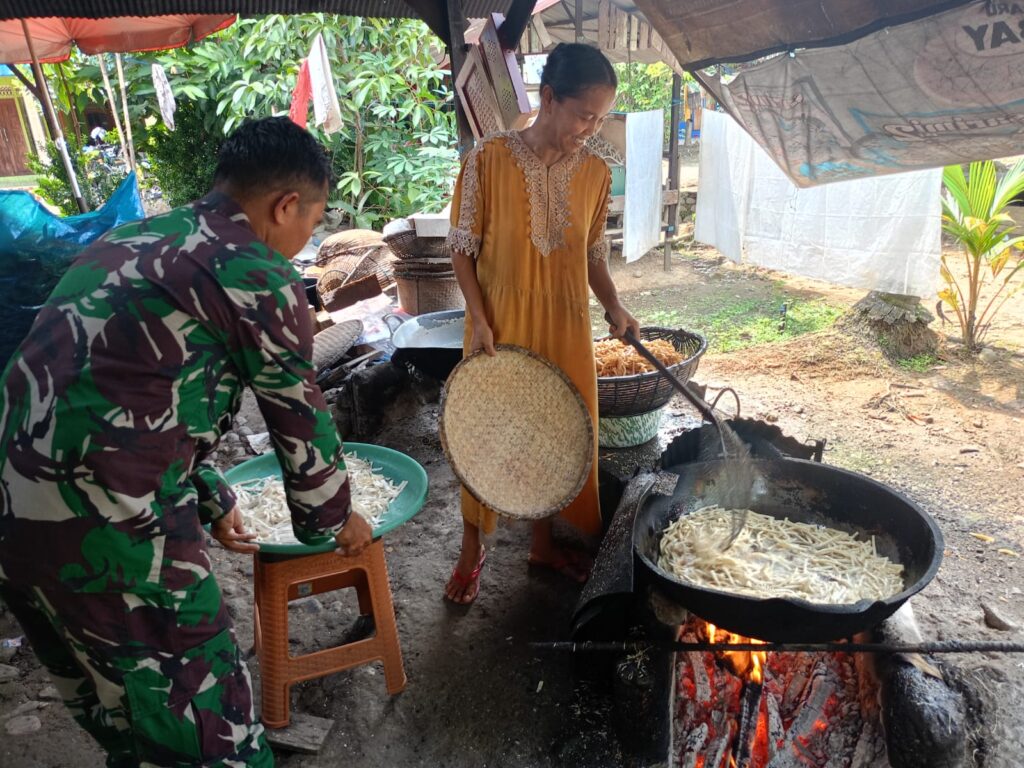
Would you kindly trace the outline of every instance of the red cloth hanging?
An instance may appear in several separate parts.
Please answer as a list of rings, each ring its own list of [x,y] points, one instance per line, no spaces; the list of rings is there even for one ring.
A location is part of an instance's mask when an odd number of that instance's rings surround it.
[[[292,98],[289,114],[289,118],[299,126],[305,128],[307,123],[309,104],[312,97],[312,89],[308,63],[305,58],[301,64]]]

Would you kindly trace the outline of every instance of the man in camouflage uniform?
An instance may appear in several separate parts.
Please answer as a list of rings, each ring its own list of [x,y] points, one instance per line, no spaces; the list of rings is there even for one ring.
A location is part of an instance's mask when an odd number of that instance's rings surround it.
[[[258,547],[244,530],[230,487],[207,458],[231,423],[246,384],[254,391],[281,464],[296,537],[312,544],[334,535],[342,552],[354,555],[370,542],[371,528],[357,515],[350,515],[349,490],[339,438],[316,382],[311,360],[312,328],[303,286],[289,260],[307,241],[324,208],[330,167],[313,137],[284,118],[248,122],[224,143],[212,193],[189,207],[117,228],[83,252],[58,284],[0,382],[0,596],[8,604],[75,718],[107,750],[109,766],[270,766],[273,759],[253,710],[250,680],[210,564],[202,525],[228,549],[249,553]]]

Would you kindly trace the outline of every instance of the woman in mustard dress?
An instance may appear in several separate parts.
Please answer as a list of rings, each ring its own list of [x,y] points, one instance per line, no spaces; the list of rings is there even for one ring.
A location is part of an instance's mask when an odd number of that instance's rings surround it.
[[[607,264],[608,249],[605,228],[610,192],[610,169],[592,141],[614,103],[617,81],[613,67],[598,49],[582,44],[559,44],[549,55],[541,79],[539,115],[529,128],[485,137],[466,157],[455,190],[449,239],[455,273],[466,300],[465,355],[481,349],[493,355],[496,342],[530,348],[562,369],[579,390],[590,411],[597,435],[597,387],[589,309],[588,285],[611,318],[611,333],[620,337],[628,327],[639,333],[638,323],[620,303]],[[480,536],[494,530],[497,516],[462,489],[463,536],[460,555],[446,587],[445,597],[465,605],[476,599],[485,553]],[[552,535],[553,519],[534,522],[529,563],[549,567],[579,582],[587,579],[588,563],[581,553],[556,545]],[[595,446],[593,469],[581,493],[560,515],[585,535],[601,533]]]

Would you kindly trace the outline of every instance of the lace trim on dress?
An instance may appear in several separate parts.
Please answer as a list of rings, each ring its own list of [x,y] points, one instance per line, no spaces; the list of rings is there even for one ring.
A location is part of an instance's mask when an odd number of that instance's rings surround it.
[[[479,154],[485,143],[482,142],[471,151],[465,161],[465,170],[462,178],[461,199],[457,224],[449,230],[446,241],[450,252],[460,251],[476,259],[479,255],[482,239],[473,232],[477,216],[477,196],[479,192],[479,181],[478,164]]]
[[[571,180],[588,154],[585,150],[577,151],[549,167],[542,162],[523,140],[518,132],[513,131],[498,135],[503,136],[516,164],[524,174],[530,205],[531,241],[544,257],[565,244],[565,230],[572,224],[568,205]]]

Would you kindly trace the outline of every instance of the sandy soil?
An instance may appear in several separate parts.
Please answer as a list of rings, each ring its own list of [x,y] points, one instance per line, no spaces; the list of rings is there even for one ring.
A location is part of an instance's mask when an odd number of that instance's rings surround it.
[[[316,756],[279,753],[284,766],[582,766],[625,766],[601,701],[576,684],[572,659],[532,653],[529,641],[563,638],[579,588],[557,577],[527,570],[528,528],[502,526],[492,540],[480,598],[469,608],[456,608],[440,598],[458,547],[457,485],[443,458],[436,433],[436,394],[427,388],[400,404],[374,441],[406,452],[427,468],[432,485],[427,505],[414,520],[386,538],[387,556],[409,684],[404,694],[387,697],[381,669],[373,666],[294,686],[292,709],[336,720],[325,750]],[[938,577],[914,604],[926,634],[935,639],[1024,640],[1024,632],[991,630],[984,622],[981,602],[988,602],[1008,620],[1024,626],[1024,513],[1024,447],[1020,444],[1024,417],[1023,296],[1008,305],[991,341],[994,351],[983,360],[961,358],[954,343],[945,344],[943,364],[921,375],[891,365],[871,345],[830,330],[783,344],[706,357],[696,379],[714,388],[728,384],[741,394],[744,414],[777,422],[788,435],[829,440],[825,461],[864,472],[910,496],[937,519],[946,538],[945,560]],[[0,766],[101,766],[102,756],[59,704],[39,701],[48,680],[30,652],[23,648],[6,661],[18,670],[17,680],[0,684],[0,721],[26,702],[41,702],[39,731],[0,739]],[[783,277],[726,264],[705,249],[692,249],[664,273],[659,252],[634,265],[615,264],[615,274],[627,304],[654,301],[669,309],[681,302],[760,292]],[[986,766],[1019,766],[1024,749],[1024,656],[979,655],[947,658],[947,663],[978,692],[984,708],[977,746]],[[325,595],[293,607],[295,648],[308,648],[343,633],[357,613],[350,595]],[[251,562],[216,549],[214,562],[245,647],[251,646]],[[785,287],[847,307],[864,293],[798,280],[785,280]],[[21,634],[9,616],[0,612],[0,639]],[[246,410],[249,427],[259,430],[257,414]],[[249,664],[258,680],[259,666],[254,658]]]

